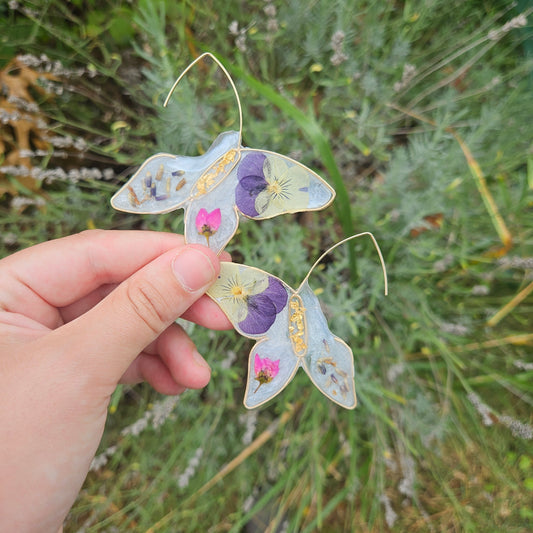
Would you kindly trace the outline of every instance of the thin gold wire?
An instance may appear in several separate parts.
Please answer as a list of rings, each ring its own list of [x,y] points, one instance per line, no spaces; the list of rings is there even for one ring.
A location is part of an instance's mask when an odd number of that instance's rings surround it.
[[[239,146],[241,145],[242,139],[243,119],[241,102],[235,85],[228,71],[218,59],[210,52],[205,52],[199,56],[187,66],[174,83],[169,92],[164,102],[163,106],[166,107],[175,89],[183,78],[193,66],[205,58],[210,57],[224,73],[230,84],[234,93],[237,102],[239,118]]]
[[[302,287],[306,282],[309,278],[312,272],[323,259],[335,249],[345,243],[356,238],[367,235],[371,237],[379,257],[381,264],[383,272],[384,278],[384,291],[385,295],[388,295],[388,284],[386,268],[382,253],[378,244],[375,238],[371,232],[361,232],[363,233],[356,234],[346,238],[337,243],[324,252],[315,262],[310,269],[308,273],[303,280],[296,292],[298,293]]]

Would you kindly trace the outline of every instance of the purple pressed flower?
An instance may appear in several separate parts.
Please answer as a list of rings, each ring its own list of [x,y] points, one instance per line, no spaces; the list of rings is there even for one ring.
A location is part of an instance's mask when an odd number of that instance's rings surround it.
[[[255,335],[265,333],[272,325],[275,321],[277,314],[281,312],[287,303],[287,292],[280,280],[269,276],[269,285],[263,292],[251,295],[247,297],[247,315],[245,319],[238,324],[241,330],[245,333]]]
[[[288,299],[287,286],[280,280],[261,271],[229,263],[223,263],[221,272],[220,281],[214,284],[209,291],[209,295],[219,303],[224,311],[238,330],[245,335],[256,336],[265,334],[275,322],[278,315],[285,309]]]
[[[287,302],[287,292],[282,282],[278,279],[273,277],[269,277],[269,284],[266,290],[262,294],[269,298],[275,307],[277,313],[281,312],[285,306]]]
[[[235,201],[238,209],[247,216],[254,218],[259,216],[263,218],[269,218],[283,212],[291,212],[308,209],[309,205],[310,186],[312,173],[304,167],[291,163],[289,159],[276,154],[253,151],[243,157],[237,170],[238,182],[235,189]]]
[[[144,179],[144,184],[146,189],[151,189],[152,185],[152,179],[150,171],[149,173],[148,171]]]
[[[150,197],[155,198],[157,193],[156,190],[156,182],[153,180],[150,172],[147,172],[144,183]]]
[[[237,175],[239,181],[236,187],[235,193],[236,205],[243,214],[252,217],[258,216],[259,214],[255,206],[255,202],[258,195],[267,188],[268,184],[265,178],[263,167],[266,157],[264,154],[254,152],[247,155],[243,158],[238,168]]]
[[[249,296],[247,302],[247,314],[246,319],[240,322],[239,325],[243,332],[254,335],[265,333],[271,326],[274,322],[276,317],[276,308],[270,299],[263,294]]]

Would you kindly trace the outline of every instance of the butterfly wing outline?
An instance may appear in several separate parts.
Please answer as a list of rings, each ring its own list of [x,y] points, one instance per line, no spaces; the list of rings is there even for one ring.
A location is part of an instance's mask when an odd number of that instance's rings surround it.
[[[191,201],[185,215],[185,235],[187,242],[206,244],[198,218],[202,209],[209,213],[220,209],[221,223],[213,234],[208,227],[207,245],[218,252],[224,248],[238,228],[238,212],[252,219],[266,219],[282,214],[321,209],[333,202],[335,192],[323,179],[306,167],[287,157],[271,152],[240,147],[231,149],[219,158],[205,171],[191,191]]]
[[[185,208],[185,242],[206,244],[217,253],[224,249],[237,230],[239,211],[249,218],[258,219],[270,218],[280,214],[322,209],[333,201],[335,192],[321,177],[303,165],[287,157],[271,152],[240,147],[240,133],[230,131],[220,134],[205,154],[195,157],[159,153],[146,160],[132,177],[112,198],[111,203],[116,210],[140,214],[158,214],[167,213],[181,207]],[[217,225],[201,224],[205,217],[216,213]]]
[[[357,404],[354,379],[354,364],[352,351],[345,342],[331,333],[318,299],[306,281],[298,290],[297,294],[301,298],[306,316],[306,327],[309,332],[307,339],[307,349],[301,361],[304,369],[317,388],[332,401],[348,409],[354,409]]]
[[[221,251],[233,236],[238,226],[238,215],[233,201],[236,183],[232,181],[232,169],[237,165],[240,155],[240,133],[233,131],[221,133],[204,154],[194,157],[165,154],[157,154],[147,159],[130,179],[111,199],[112,206],[117,210],[140,214],[158,214],[167,213],[181,207],[185,208],[185,242],[207,244],[217,252]],[[199,232],[196,222],[200,209],[204,209],[209,213],[220,208],[221,222],[210,238]]]
[[[197,193],[195,187],[202,176],[221,158],[229,151],[239,147],[239,132],[229,131],[220,134],[210,147],[204,154],[195,157],[175,155],[163,153],[157,154],[147,159],[124,186],[112,197],[111,203],[114,208],[121,211],[140,214],[151,214],[168,213],[184,205],[193,193]],[[170,190],[166,187],[170,179]],[[131,196],[133,191],[137,200]]]
[[[114,209],[139,214],[158,214],[167,213],[181,207],[185,208],[185,242],[206,244],[216,252],[220,252],[236,232],[238,224],[238,210],[247,217],[259,219],[268,218],[284,213],[320,209],[327,206],[333,199],[335,194],[332,188],[310,169],[287,157],[271,152],[241,147],[242,127],[242,110],[238,93],[230,74],[218,59],[207,51],[191,62],[174,83],[165,101],[165,107],[179,83],[192,68],[208,56],[225,75],[235,95],[239,117],[239,131],[230,131],[220,134],[205,154],[195,157],[158,154],[146,160],[128,182],[113,197],[111,202]]]
[[[270,151],[247,148],[242,148],[240,162],[234,170],[237,180],[235,192],[236,207],[247,217],[255,219],[266,219],[282,214],[323,209],[332,202],[335,196],[335,192],[319,175],[300,163],[288,157]]]
[[[266,402],[283,390],[293,377],[300,363],[299,359],[293,353],[287,332],[288,310],[288,300],[295,291],[281,280],[259,269],[233,263],[222,263],[219,277],[216,283],[206,292],[218,304],[241,335],[257,340],[249,355],[249,368],[244,403],[247,408],[254,408]]]

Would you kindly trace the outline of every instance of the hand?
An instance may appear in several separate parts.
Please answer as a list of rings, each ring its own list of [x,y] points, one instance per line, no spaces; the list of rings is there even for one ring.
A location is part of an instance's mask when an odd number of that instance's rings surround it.
[[[212,329],[226,329],[232,326],[215,303],[203,294],[219,273],[219,259],[208,248],[198,245],[185,245],[181,235],[147,232],[91,231],[31,247],[0,261],[0,531],[57,531],[78,494],[102,436],[110,397],[119,382],[133,383],[145,380],[164,394],[179,394],[187,388],[202,388],[210,380],[210,369],[182,328],[174,322],[178,315]]]

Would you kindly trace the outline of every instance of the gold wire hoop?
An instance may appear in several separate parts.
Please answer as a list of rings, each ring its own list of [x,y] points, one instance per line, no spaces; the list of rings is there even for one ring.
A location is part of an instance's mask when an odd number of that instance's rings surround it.
[[[356,234],[346,238],[337,243],[324,252],[315,262],[312,266],[300,285],[296,292],[299,292],[301,288],[306,282],[309,278],[312,272],[323,259],[335,249],[345,243],[356,238],[367,235],[371,237],[372,240],[378,254],[381,264],[383,272],[384,278],[384,291],[385,295],[388,295],[388,284],[386,268],[382,253],[378,244],[375,238],[372,233],[368,232],[361,232],[363,233]]]
[[[243,124],[242,109],[240,99],[235,85],[228,71],[218,59],[211,52],[205,52],[192,61],[180,75],[176,80],[170,90],[162,107],[166,107],[174,91],[180,82],[192,67],[205,58],[210,57],[221,70],[224,73],[230,84],[234,93],[237,102],[239,117],[239,146],[241,145]]]

